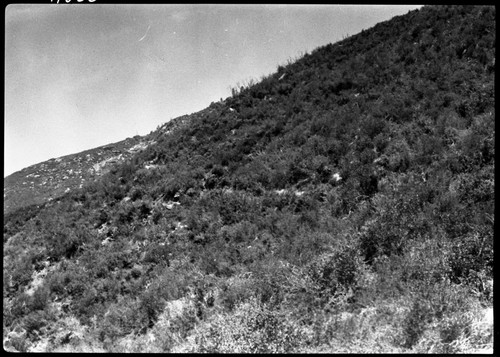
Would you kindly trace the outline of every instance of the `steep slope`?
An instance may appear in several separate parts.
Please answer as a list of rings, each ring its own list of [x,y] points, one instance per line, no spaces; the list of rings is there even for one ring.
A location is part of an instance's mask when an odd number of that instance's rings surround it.
[[[494,137],[495,7],[426,7],[392,19],[340,42],[321,47],[253,85],[234,90],[234,95],[190,116],[180,117],[147,137],[155,142],[92,182],[42,206],[15,211],[4,218],[4,341],[9,349],[61,351],[240,352],[464,352],[492,347],[492,325],[483,323],[483,310],[492,305],[494,198]]]

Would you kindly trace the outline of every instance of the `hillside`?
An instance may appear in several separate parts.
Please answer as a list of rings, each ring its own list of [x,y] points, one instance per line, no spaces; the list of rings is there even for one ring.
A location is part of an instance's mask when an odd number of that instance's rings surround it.
[[[233,95],[197,113],[175,119],[140,140],[142,149],[74,188],[31,202],[25,199],[4,216],[4,349],[22,351],[192,352],[453,353],[492,351],[495,106],[495,7],[429,6],[389,20],[337,43],[326,45],[288,64],[254,84],[233,90]],[[45,163],[45,171],[23,172],[47,183],[50,165]],[[65,176],[65,158],[53,174]]]
[[[182,121],[182,117],[171,121],[158,128],[156,131],[142,137],[138,135],[115,143],[105,145],[78,153],[55,158],[27,167],[4,178],[4,215],[17,214],[19,209],[30,207],[34,208],[61,197],[66,193],[75,188],[82,188],[86,183],[91,182],[113,169],[113,167],[131,159],[133,155],[151,145],[157,144],[152,138],[158,135],[175,130]]]
[[[12,212],[20,208],[32,205],[41,205],[68,192],[75,187],[82,188],[86,181],[93,181],[96,177],[108,171],[111,165],[130,159],[133,154],[151,143],[140,141],[139,137],[134,137],[113,144],[107,145],[79,153],[52,159],[26,168],[10,175],[4,179],[4,214]]]

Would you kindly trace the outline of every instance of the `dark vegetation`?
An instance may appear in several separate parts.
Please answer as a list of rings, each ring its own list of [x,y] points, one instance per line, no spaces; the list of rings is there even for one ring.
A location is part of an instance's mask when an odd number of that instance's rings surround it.
[[[435,352],[456,352],[458,339],[471,335],[471,321],[463,317],[475,306],[488,306],[492,303],[493,253],[495,130],[494,85],[495,63],[495,7],[428,7],[395,18],[334,44],[324,46],[283,67],[255,84],[234,91],[234,95],[198,113],[177,119],[187,123],[168,133],[169,123],[150,135],[157,142],[101,178],[44,206],[23,208],[4,217],[4,333],[19,326],[26,331],[25,339],[13,345],[21,349],[52,333],[63,317],[75,317],[105,350],[118,350],[116,343],[125,336],[137,338],[154,329],[169,302],[187,297],[193,308],[171,321],[157,349],[169,352],[200,327],[193,350],[208,352],[269,352],[320,351],[367,338],[358,334],[360,320],[389,332],[375,338],[386,350],[430,350],[422,341],[431,341]],[[46,269],[47,275],[32,294],[26,293],[34,272]],[[372,321],[360,313],[371,307],[377,308]],[[350,314],[347,321],[334,320],[343,312]],[[55,309],[55,301],[64,303],[62,310]]]

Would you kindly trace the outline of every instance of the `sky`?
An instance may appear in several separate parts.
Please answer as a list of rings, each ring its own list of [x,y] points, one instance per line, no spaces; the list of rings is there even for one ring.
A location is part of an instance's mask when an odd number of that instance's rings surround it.
[[[115,142],[137,135],[145,135],[171,119],[204,109],[211,103],[231,96],[231,87],[274,73],[278,66],[322,46],[336,42],[398,15],[402,15],[421,6],[371,5],[211,5],[206,4],[104,5],[95,4],[58,5],[48,4],[11,4],[5,8],[4,177],[33,164]]]

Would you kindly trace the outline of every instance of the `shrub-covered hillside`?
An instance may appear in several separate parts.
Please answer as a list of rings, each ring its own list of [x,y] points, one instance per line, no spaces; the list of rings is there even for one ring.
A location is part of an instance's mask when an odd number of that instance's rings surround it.
[[[410,12],[334,44],[321,47],[254,84],[233,90],[234,95],[197,113],[168,122],[147,138],[155,143],[101,177],[41,207],[28,207],[4,218],[4,348],[21,351],[200,352],[398,352],[453,353],[491,350],[493,338],[487,319],[492,308],[493,266],[495,111],[494,98],[496,12],[494,7],[436,6]]]

